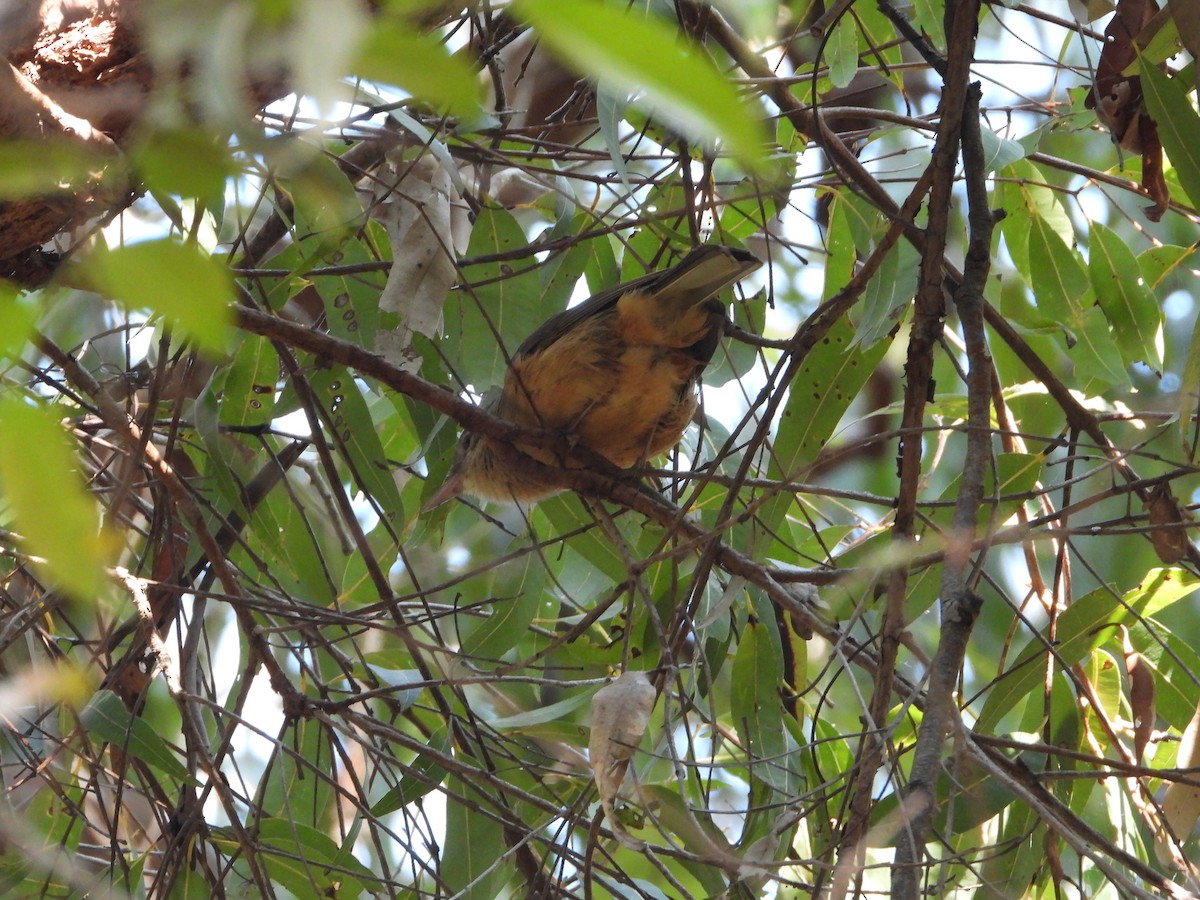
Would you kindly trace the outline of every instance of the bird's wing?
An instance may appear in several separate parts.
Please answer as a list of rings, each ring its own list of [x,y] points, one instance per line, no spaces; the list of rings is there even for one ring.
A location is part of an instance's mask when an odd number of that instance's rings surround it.
[[[621,295],[633,289],[648,288],[664,276],[665,272],[655,271],[601,291],[579,304],[550,317],[525,339],[514,353],[514,358],[520,358],[544,349],[581,322],[614,306]]]
[[[701,302],[762,264],[758,259],[746,251],[721,245],[703,245],[694,249],[672,267],[646,274],[601,291],[580,304],[550,317],[523,341],[514,354],[514,358],[526,356],[547,347],[580,322],[613,307],[621,296],[632,291],[640,291],[654,295],[673,289],[681,289],[685,295],[698,291],[704,292],[693,301]],[[708,263],[718,257],[732,258],[733,266],[714,271]]]

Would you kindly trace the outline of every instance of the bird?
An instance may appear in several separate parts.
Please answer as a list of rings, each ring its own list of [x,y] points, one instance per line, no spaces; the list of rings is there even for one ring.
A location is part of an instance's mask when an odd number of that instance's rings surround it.
[[[556,449],[518,440],[510,452],[494,438],[467,430],[461,435],[446,479],[424,507],[428,510],[464,493],[486,500],[528,502],[562,491],[560,481],[542,467],[577,468],[587,465],[586,455],[572,452],[579,446],[624,470],[637,466],[677,444],[698,408],[698,381],[723,337],[727,314],[718,293],[762,265],[756,257],[743,249],[713,244],[696,247],[675,264],[604,290],[578,305],[552,316],[525,339],[511,356],[500,391],[484,402],[484,408],[500,418],[527,429],[557,431],[566,439]],[[529,466],[523,456],[543,465]]]

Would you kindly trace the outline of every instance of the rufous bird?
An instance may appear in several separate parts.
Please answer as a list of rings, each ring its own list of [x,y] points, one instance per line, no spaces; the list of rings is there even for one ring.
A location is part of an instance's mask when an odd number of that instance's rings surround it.
[[[548,319],[517,348],[510,361],[500,393],[484,406],[495,415],[521,427],[562,432],[569,447],[584,447],[620,468],[633,468],[677,445],[697,409],[699,379],[721,341],[728,316],[718,293],[762,264],[745,250],[718,245],[698,246],[672,267],[622,283]],[[426,505],[427,510],[463,493],[494,500],[531,501],[562,490],[561,483],[538,465],[520,465],[524,457],[554,468],[579,468],[587,464],[572,451],[551,450],[532,442],[515,442],[518,454],[499,452],[494,438],[466,431],[460,439],[447,480]]]

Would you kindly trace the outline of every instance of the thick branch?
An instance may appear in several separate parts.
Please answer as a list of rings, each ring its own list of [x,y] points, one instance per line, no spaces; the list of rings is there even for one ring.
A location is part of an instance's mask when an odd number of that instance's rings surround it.
[[[979,120],[979,83],[972,85],[965,102],[962,143],[969,212],[969,239],[964,276],[954,297],[966,345],[968,368],[968,408],[966,457],[953,519],[953,533],[941,580],[941,637],[931,665],[926,709],[914,754],[907,796],[921,801],[910,805],[915,814],[900,834],[892,882],[896,897],[919,897],[920,856],[933,821],[936,782],[944,739],[958,715],[954,699],[968,641],[983,601],[970,588],[967,572],[986,476],[992,465],[990,411],[993,366],[986,342],[983,318],[984,289],[990,268],[990,247],[995,220],[987,202],[986,169]],[[958,16],[967,15],[967,10],[959,9]]]

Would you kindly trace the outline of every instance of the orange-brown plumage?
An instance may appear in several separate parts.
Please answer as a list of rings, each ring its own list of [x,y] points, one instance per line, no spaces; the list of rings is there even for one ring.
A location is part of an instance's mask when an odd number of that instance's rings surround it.
[[[573,446],[582,446],[623,468],[636,466],[676,445],[696,410],[698,380],[722,338],[726,311],[716,294],[761,264],[745,251],[714,245],[695,249],[674,266],[600,292],[578,306],[551,317],[522,343],[513,355],[501,391],[490,412],[525,428],[561,431]],[[434,506],[464,491],[488,499],[533,500],[560,489],[554,480],[519,464],[499,459],[492,438],[465,433],[460,442],[449,478],[429,504]],[[579,467],[579,460],[523,441],[515,448],[538,462],[555,467]]]

